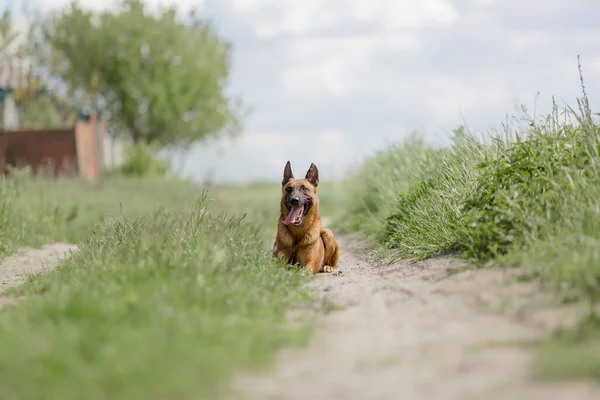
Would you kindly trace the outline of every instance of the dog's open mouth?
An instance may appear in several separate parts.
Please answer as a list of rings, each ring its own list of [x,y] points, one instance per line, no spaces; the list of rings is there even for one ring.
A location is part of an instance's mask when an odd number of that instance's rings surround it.
[[[289,224],[300,225],[302,222],[304,216],[308,210],[309,204],[294,206],[290,206],[290,210],[288,215],[286,219],[284,220],[284,224],[289,225]]]

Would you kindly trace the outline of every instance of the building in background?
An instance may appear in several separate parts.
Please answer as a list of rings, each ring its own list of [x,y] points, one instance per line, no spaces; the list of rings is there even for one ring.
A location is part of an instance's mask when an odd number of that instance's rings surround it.
[[[45,175],[55,177],[80,177],[89,181],[94,181],[100,178],[104,169],[110,166],[118,166],[118,159],[112,156],[110,165],[106,165],[106,152],[107,148],[115,155],[115,142],[108,136],[105,122],[92,117],[85,120],[79,120],[73,127],[57,129],[23,130],[10,130],[0,131],[0,174],[4,175],[10,172],[10,166],[19,168],[29,166],[34,175]]]

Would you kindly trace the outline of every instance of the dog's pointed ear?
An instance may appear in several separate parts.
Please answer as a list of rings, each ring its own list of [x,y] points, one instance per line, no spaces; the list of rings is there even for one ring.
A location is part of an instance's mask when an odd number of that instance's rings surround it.
[[[319,182],[319,175],[317,166],[313,163],[312,162],[306,174],[305,179],[307,179],[313,186],[317,187]]]
[[[294,178],[291,167],[290,161],[287,161],[286,165],[285,165],[282,183],[282,186],[286,185],[289,180]]]

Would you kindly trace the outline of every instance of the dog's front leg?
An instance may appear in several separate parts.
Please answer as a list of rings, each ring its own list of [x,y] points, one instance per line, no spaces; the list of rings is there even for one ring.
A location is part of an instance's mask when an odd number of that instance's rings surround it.
[[[320,271],[322,267],[324,254],[324,249],[321,243],[317,243],[314,244],[298,251],[297,258],[300,262],[301,266],[305,268],[309,273],[314,275]]]
[[[285,248],[281,248],[276,246],[273,250],[273,256],[274,258],[282,261],[288,264],[291,264],[293,257],[293,249]]]
[[[307,271],[308,272],[312,275],[317,274],[321,269],[321,261],[315,260],[309,260],[309,262],[304,266]]]
[[[278,258],[279,258],[282,253],[279,248],[278,248],[276,244],[275,244],[273,248],[272,256],[277,259]]]
[[[285,262],[288,262],[289,258],[289,254],[287,254],[286,249],[287,246],[283,246],[278,237],[276,237],[274,241],[273,246],[272,256],[277,259],[280,259],[282,255],[284,256],[285,260]]]

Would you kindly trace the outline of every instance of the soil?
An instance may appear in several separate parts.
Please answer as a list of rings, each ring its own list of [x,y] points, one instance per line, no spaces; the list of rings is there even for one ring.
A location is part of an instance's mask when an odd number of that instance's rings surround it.
[[[46,272],[55,268],[60,261],[69,256],[71,251],[77,250],[77,246],[63,243],[55,243],[46,245],[39,249],[23,249],[16,253],[4,259],[0,264],[0,309],[15,302],[18,299],[2,296],[2,293],[11,287],[25,283],[30,275]]]
[[[537,286],[535,282],[519,282],[515,269],[466,269],[461,261],[450,258],[435,258],[424,261],[405,260],[392,263],[377,260],[351,238],[341,237],[342,252],[339,269],[335,273],[315,275],[310,285],[324,303],[336,305],[320,309],[315,333],[307,347],[283,350],[274,367],[261,373],[239,375],[234,382],[235,391],[241,398],[267,400],[325,399],[366,400],[480,400],[575,400],[600,399],[600,385],[588,382],[545,382],[534,379],[532,364],[533,345],[543,339],[556,327],[574,324],[584,315],[585,308],[577,305],[565,306]],[[74,245],[55,243],[39,249],[26,249],[5,259],[0,265],[0,309],[16,300],[1,295],[7,288],[24,283],[29,275],[46,272],[78,248]]]
[[[350,239],[341,237],[342,252],[339,270],[331,274],[317,274],[310,283],[321,298],[338,306],[335,310],[323,310],[318,317],[317,330],[307,347],[284,350],[274,368],[266,371],[238,376],[235,381],[235,392],[240,398],[267,400],[325,399],[366,400],[459,400],[501,399],[512,400],[575,400],[600,399],[600,386],[587,382],[551,383],[534,380],[532,365],[533,344],[543,339],[557,326],[575,324],[586,310],[578,306],[563,306],[532,282],[518,282],[516,269],[466,269],[460,260],[449,258],[437,258],[416,262],[406,260],[389,264],[376,260]]]

